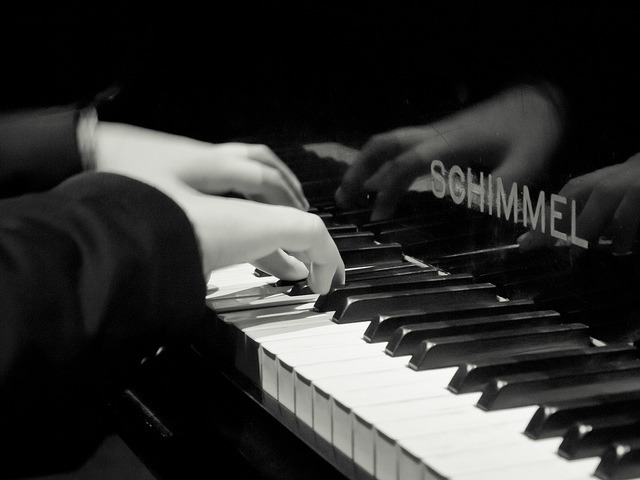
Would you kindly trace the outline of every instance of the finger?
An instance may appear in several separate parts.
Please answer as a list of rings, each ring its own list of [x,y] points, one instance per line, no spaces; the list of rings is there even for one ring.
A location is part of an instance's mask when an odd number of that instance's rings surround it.
[[[322,263],[312,262],[308,278],[308,285],[315,293],[322,294],[328,293],[331,289],[344,284],[345,280],[344,266],[341,262],[339,265],[335,265],[328,263]]]
[[[261,188],[258,194],[264,202],[274,204],[290,206],[305,211],[309,209],[309,204],[305,197],[292,189],[291,186],[277,169],[264,165],[261,170],[262,174]]]
[[[285,280],[290,280],[294,281],[306,279],[309,273],[307,267],[298,259],[287,254],[280,249],[266,256],[252,262],[254,266],[278,278]]]
[[[212,193],[219,193],[223,191],[236,191],[252,199],[271,204],[289,206],[305,211],[309,208],[306,199],[301,200],[299,194],[294,191],[278,170],[270,166],[245,157],[235,157],[229,156],[224,166],[211,173],[216,176],[213,183],[205,191]]]
[[[299,259],[307,266],[309,273],[307,280],[310,288],[316,293],[323,294],[328,292],[334,286],[345,282],[345,270],[343,261],[335,244],[322,220],[318,216],[311,214],[302,214],[306,216],[292,219],[295,223],[295,227],[283,241],[283,250]]]
[[[307,282],[312,291],[319,294],[325,294],[335,287],[345,283],[345,269],[344,264],[337,249],[331,239],[330,243],[326,241],[315,242],[317,245],[312,246],[304,251],[289,252],[294,256],[301,260],[307,267],[309,271]]]
[[[615,212],[611,224],[612,237],[614,252],[619,255],[623,255],[632,251],[633,242],[636,238],[640,224],[640,190],[636,187],[628,190]]]
[[[308,202],[304,194],[302,185],[297,177],[289,167],[268,147],[264,145],[247,145],[247,152],[249,157],[266,165],[273,168],[281,177],[295,195],[299,204],[301,205],[303,210],[307,210],[309,206]]]

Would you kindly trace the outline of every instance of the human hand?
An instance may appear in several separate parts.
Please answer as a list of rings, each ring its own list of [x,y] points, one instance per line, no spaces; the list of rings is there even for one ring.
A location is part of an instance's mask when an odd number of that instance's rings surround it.
[[[594,246],[602,236],[609,237],[613,252],[617,254],[625,254],[631,251],[640,223],[640,152],[622,163],[606,167],[572,179],[560,191],[558,195],[565,198],[568,204],[575,200],[576,208],[576,216],[574,222],[576,236]],[[527,250],[555,244],[559,241],[549,235],[550,229],[546,224],[545,233],[541,233],[541,229],[533,230],[522,235],[518,240],[521,249]],[[567,214],[558,220],[558,229],[569,233],[571,217]]]
[[[356,160],[346,173],[336,195],[336,202],[343,206],[361,205],[367,192],[377,192],[371,219],[376,220],[387,218],[393,214],[404,192],[416,178],[429,172],[432,160],[441,160],[447,171],[453,164],[464,168],[473,164],[488,168],[494,179],[500,176],[506,189],[515,181],[535,180],[544,174],[552,153],[558,146],[562,131],[561,115],[553,101],[538,87],[527,85],[508,90],[480,104],[425,126],[407,127],[376,135],[365,144]]]
[[[238,143],[211,144],[190,138],[119,123],[99,122],[96,128],[95,170],[124,174],[145,181],[149,176],[164,173],[203,193],[218,194],[234,191],[259,202],[290,206],[306,211],[309,207],[300,183],[291,170],[266,146]]]
[[[282,163],[260,145],[255,151],[249,146],[238,144],[226,144],[218,147],[184,138],[119,124],[100,124],[98,130],[96,153],[97,169],[128,176],[151,185],[168,195],[183,209],[193,226],[200,247],[205,278],[215,269],[238,263],[249,262],[279,278],[290,280],[307,279],[312,290],[318,294],[326,293],[334,285],[344,283],[344,265],[337,248],[320,217],[301,210],[301,198],[296,195],[298,182]],[[244,193],[257,191],[266,178],[275,179],[266,190],[265,198],[284,205],[271,205],[250,200],[220,197],[210,194],[230,190],[233,186]],[[256,154],[258,159],[242,157],[248,153]]]
[[[183,185],[173,189],[169,186],[167,192],[183,209],[193,224],[202,252],[205,277],[214,269],[247,261],[279,278],[293,280],[307,279],[310,288],[316,293],[325,294],[334,286],[343,284],[345,280],[344,264],[335,244],[319,216],[290,207],[269,205],[242,199],[218,197],[187,190]]]

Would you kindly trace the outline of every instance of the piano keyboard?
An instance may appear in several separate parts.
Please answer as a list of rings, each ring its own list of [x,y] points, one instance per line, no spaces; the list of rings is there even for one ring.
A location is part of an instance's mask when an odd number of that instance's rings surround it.
[[[463,221],[481,227],[472,234],[463,234],[448,205],[428,214],[424,205],[407,213],[412,220],[366,223],[366,211],[339,212],[320,192],[312,199],[343,253],[347,270],[347,285],[319,298],[301,282],[292,285],[256,271],[251,265],[238,265],[213,272],[207,302],[217,315],[218,342],[230,352],[228,360],[232,367],[260,387],[262,406],[349,479],[414,480],[441,479],[607,479],[640,478],[640,360],[632,339],[619,334],[627,318],[600,316],[598,288],[608,291],[619,282],[606,278],[582,292],[567,286],[578,278],[567,270],[567,251],[518,253],[513,241],[517,232],[515,226],[498,234],[494,222],[467,212]],[[611,312],[627,311],[628,302],[618,295]],[[547,295],[531,299],[541,284],[547,286]],[[601,341],[609,326],[617,333]],[[439,237],[429,225],[443,225]]]

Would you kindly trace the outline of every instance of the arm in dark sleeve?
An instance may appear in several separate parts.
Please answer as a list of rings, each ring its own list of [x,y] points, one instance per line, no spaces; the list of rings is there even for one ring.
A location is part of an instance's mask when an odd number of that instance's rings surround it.
[[[198,247],[191,224],[180,208],[161,192],[140,182],[114,174],[86,173],[72,177],[47,193],[37,193],[0,201],[0,403],[3,459],[0,474],[15,473],[27,466],[16,463],[28,453],[30,474],[75,467],[94,449],[108,425],[103,410],[104,398],[142,358],[162,345],[188,340],[204,311],[205,286]]]
[[[79,111],[72,107],[57,107],[55,108],[14,112],[0,115],[0,197],[4,198],[28,192],[41,191],[51,188],[72,175],[81,171],[81,161],[77,144],[76,129]]]

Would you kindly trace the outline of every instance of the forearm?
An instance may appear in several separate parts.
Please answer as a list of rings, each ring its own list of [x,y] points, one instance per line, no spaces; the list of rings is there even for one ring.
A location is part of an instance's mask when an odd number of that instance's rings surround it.
[[[44,464],[72,457],[74,450],[85,446],[103,420],[98,415],[106,394],[121,381],[142,358],[163,344],[187,341],[204,310],[204,283],[199,252],[190,223],[176,204],[157,190],[133,180],[113,174],[84,174],[72,178],[47,193],[28,195],[0,202],[0,307],[3,319],[0,325],[0,409],[6,413],[0,421],[0,427],[13,442],[13,449],[29,448],[42,454]],[[12,468],[10,462],[1,468]]]

